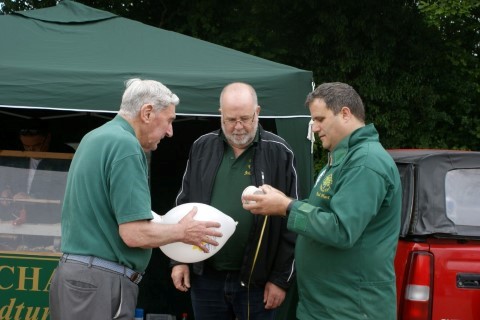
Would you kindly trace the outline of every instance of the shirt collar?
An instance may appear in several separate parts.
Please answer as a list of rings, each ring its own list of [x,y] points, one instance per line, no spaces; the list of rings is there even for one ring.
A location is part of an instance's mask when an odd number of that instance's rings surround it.
[[[112,119],[112,121],[113,123],[118,124],[121,128],[130,133],[136,136],[135,133],[134,129],[128,121],[124,118],[118,114]]]

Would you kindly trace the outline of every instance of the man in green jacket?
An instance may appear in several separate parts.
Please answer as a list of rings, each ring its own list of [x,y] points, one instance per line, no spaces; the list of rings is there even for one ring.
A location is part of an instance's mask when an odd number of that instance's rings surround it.
[[[401,204],[400,177],[395,163],[379,142],[379,136],[373,124],[365,125],[365,111],[361,98],[351,86],[343,83],[324,83],[307,96],[306,104],[309,108],[313,122],[311,130],[319,136],[323,147],[329,151],[327,165],[321,170],[308,199],[302,201],[294,200],[268,185],[262,185],[263,195],[244,196],[244,208],[255,214],[282,214],[288,216],[288,229],[298,233],[295,252],[299,295],[299,303],[297,307],[297,318],[302,320],[319,319],[396,319],[396,296],[394,260],[400,226]]]

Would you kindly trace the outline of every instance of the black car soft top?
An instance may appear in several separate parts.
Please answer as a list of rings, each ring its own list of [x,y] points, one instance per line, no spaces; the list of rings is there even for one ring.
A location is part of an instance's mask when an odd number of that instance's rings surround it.
[[[480,225],[462,225],[456,224],[447,216],[445,184],[447,173],[452,170],[463,169],[480,169],[480,152],[451,150],[423,149],[396,149],[388,151],[397,164],[401,175],[403,192],[401,236],[437,234],[480,237]],[[477,197],[480,197],[480,190],[477,190]]]

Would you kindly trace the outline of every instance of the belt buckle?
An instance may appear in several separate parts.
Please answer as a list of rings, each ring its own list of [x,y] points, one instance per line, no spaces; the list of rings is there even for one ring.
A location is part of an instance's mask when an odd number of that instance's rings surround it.
[[[129,278],[131,281],[137,284],[141,281],[141,277],[142,278],[140,273],[136,272],[134,272]]]

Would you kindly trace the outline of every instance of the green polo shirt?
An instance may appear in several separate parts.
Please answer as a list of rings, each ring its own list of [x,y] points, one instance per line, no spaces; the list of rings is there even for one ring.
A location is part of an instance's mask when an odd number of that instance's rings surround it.
[[[245,247],[246,246],[253,221],[253,215],[242,208],[241,195],[244,189],[251,184],[252,165],[254,150],[251,145],[236,159],[232,148],[226,143],[226,146],[222,161],[216,176],[211,201],[211,205],[231,217],[238,222],[235,232],[218,253],[209,259],[208,263],[217,270],[222,270],[235,271],[240,270],[243,259]],[[258,133],[253,141],[258,141]]]
[[[112,120],[87,134],[82,140],[72,161],[68,176],[66,189],[62,212],[62,251],[68,253],[94,256],[116,262],[140,272],[145,270],[149,262],[151,254],[151,249],[136,248],[128,247],[120,237],[118,229],[120,224],[128,222],[152,218],[150,193],[148,183],[148,168],[146,156],[135,135],[134,130],[126,120],[118,115]]]

